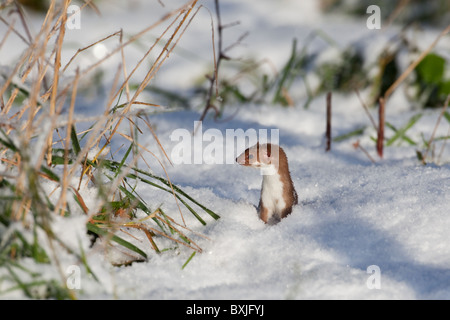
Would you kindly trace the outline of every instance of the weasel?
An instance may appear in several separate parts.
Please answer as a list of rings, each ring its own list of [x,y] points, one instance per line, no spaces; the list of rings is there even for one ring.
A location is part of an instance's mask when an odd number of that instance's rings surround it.
[[[266,223],[273,224],[277,223],[291,213],[292,207],[298,203],[298,199],[296,191],[293,184],[289,170],[287,157],[283,149],[277,145],[273,144],[257,144],[247,149],[240,155],[236,158],[236,162],[241,165],[256,168],[260,168],[263,175],[260,200],[258,209],[260,218]]]

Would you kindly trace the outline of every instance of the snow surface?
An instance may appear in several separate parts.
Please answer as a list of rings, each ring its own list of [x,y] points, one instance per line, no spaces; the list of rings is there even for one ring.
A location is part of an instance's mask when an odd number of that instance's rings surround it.
[[[275,226],[267,226],[259,220],[256,210],[262,179],[258,171],[232,164],[183,164],[167,167],[170,178],[190,195],[222,216],[217,222],[203,214],[208,224],[204,226],[184,212],[189,228],[207,237],[195,237],[202,250],[181,270],[192,251],[181,249],[175,253],[154,254],[142,234],[140,245],[150,256],[149,261],[126,267],[111,267],[100,251],[87,251],[88,262],[100,281],[100,285],[83,273],[78,298],[161,299],[450,299],[450,215],[450,171],[448,146],[443,155],[443,165],[421,165],[416,157],[416,148],[404,144],[386,149],[383,161],[377,157],[370,136],[375,136],[369,120],[356,96],[335,94],[333,98],[333,135],[343,134],[361,126],[368,126],[360,142],[377,162],[372,163],[366,155],[352,146],[355,138],[332,144],[331,152],[324,152],[325,97],[316,98],[307,110],[302,108],[305,97],[301,97],[296,106],[288,109],[256,105],[237,106],[226,110],[226,117],[239,111],[233,119],[219,124],[208,118],[203,124],[203,132],[213,127],[223,132],[228,129],[279,129],[280,143],[288,155],[290,168],[300,203],[288,217]],[[229,31],[227,37],[233,40],[244,31],[251,31],[245,46],[237,47],[238,54],[270,59],[279,69],[289,56],[293,38],[297,37],[300,43],[312,29],[321,28],[343,47],[365,36],[384,42],[390,34],[365,29],[365,16],[360,20],[344,20],[338,17],[323,17],[316,7],[317,1],[263,1],[256,2],[222,1],[223,17],[226,22],[241,21],[241,25]],[[155,81],[183,86],[204,70],[211,57],[210,16],[203,10],[179,44],[197,57],[183,65],[183,59],[169,60]],[[95,26],[88,34],[78,31],[68,32],[76,49],[123,27],[125,32],[133,33],[150,24],[143,18],[170,8],[158,8],[158,1],[140,2],[138,11],[124,10],[119,1],[101,16],[83,17],[84,28]],[[169,138],[175,129],[182,128],[192,131],[201,114],[192,110],[152,116],[158,137],[169,155],[177,143]],[[76,249],[81,244],[87,249],[83,216],[68,219],[54,218],[55,231]],[[402,127],[415,112],[408,111],[408,101],[397,91],[388,103],[387,120],[398,127]],[[177,218],[177,207],[170,195],[159,193],[145,184],[140,184],[137,191],[149,204],[163,204],[163,208]],[[420,142],[422,134],[429,139],[439,115],[439,111],[428,111],[407,134]],[[371,266],[379,266],[381,287],[371,289]],[[87,187],[80,191],[88,207],[95,202],[96,191]],[[442,121],[436,136],[448,135],[449,123]],[[1,298],[21,298],[20,293],[14,291]],[[150,133],[144,145],[155,146]],[[56,275],[43,267],[42,272],[50,278]],[[203,3],[213,12],[212,0]],[[325,45],[316,42],[311,48],[316,49]],[[73,261],[68,257],[62,264],[70,265]]]

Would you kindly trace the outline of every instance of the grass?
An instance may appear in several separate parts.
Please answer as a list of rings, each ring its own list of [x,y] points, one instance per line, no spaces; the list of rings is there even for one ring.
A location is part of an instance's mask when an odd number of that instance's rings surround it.
[[[140,95],[157,73],[175,47],[198,10],[195,0],[166,15],[140,32],[124,40],[121,33],[115,33],[96,42],[96,44],[118,35],[119,41],[117,48],[106,57],[83,69],[70,70],[70,65],[95,44],[79,49],[65,66],[60,66],[67,18],[66,10],[70,2],[52,0],[40,30],[34,37],[28,31],[21,35],[13,21],[8,24],[8,31],[0,43],[3,44],[8,36],[18,33],[28,48],[10,69],[0,90],[2,123],[0,129],[0,267],[0,296],[17,290],[29,298],[77,299],[77,292],[67,286],[68,276],[63,268],[66,261],[71,261],[98,282],[98,278],[92,270],[85,240],[64,241],[60,230],[55,230],[56,221],[84,216],[85,223],[78,226],[85,239],[92,237],[94,245],[106,256],[115,250],[123,255],[120,261],[111,260],[112,264],[119,266],[148,260],[150,254],[160,254],[183,248],[193,252],[182,267],[186,266],[196,253],[202,251],[195,239],[203,236],[190,229],[184,216],[186,211],[203,226],[207,223],[206,215],[212,219],[219,219],[218,215],[172,183],[168,176],[162,177],[152,174],[150,160],[164,169],[164,161],[138,142],[142,134],[153,135],[157,147],[170,163],[163,147],[154,132],[151,116],[154,111],[161,112],[160,104],[139,100]],[[113,55],[121,56],[121,64],[117,69],[103,113],[88,119],[81,118],[75,111],[76,102],[84,93],[78,89],[96,75],[103,62]],[[124,67],[126,63],[124,49],[160,25],[165,27],[163,33],[129,72]],[[159,204],[148,204],[139,193],[139,185],[146,185],[158,192],[169,193],[179,210],[167,213]],[[138,84],[133,77],[149,54],[156,54],[156,58],[143,79]],[[20,15],[23,29],[28,30],[26,21],[18,2],[2,7],[3,12],[14,9]],[[97,192],[96,202],[88,201],[83,194],[89,189]],[[110,150],[118,145],[127,148],[119,160],[115,159],[116,150]],[[144,105],[148,110],[133,111],[132,105]],[[76,130],[86,122],[89,128],[83,133]],[[148,168],[139,168],[139,162],[145,162]],[[56,276],[48,277],[49,269]],[[127,102],[118,104],[122,97]],[[73,80],[61,82],[62,78]]]

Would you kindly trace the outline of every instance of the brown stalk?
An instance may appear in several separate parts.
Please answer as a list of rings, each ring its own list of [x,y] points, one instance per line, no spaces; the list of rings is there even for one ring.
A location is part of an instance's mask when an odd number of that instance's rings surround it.
[[[122,120],[128,119],[131,125],[139,129],[137,123],[133,122],[132,115],[129,110],[133,104],[139,104],[153,106],[157,105],[137,101],[138,96],[148,84],[174,49],[198,11],[192,14],[196,0],[165,16],[158,22],[123,43],[121,31],[111,35],[85,48],[78,50],[66,66],[61,69],[61,51],[63,46],[68,5],[71,0],[65,0],[62,10],[54,23],[57,13],[55,8],[56,0],[52,0],[44,22],[39,33],[34,39],[30,37],[29,46],[14,68],[14,71],[7,80],[0,93],[4,93],[13,80],[13,76],[20,70],[25,70],[20,80],[23,85],[28,77],[37,70],[36,79],[32,79],[32,88],[30,94],[30,102],[22,107],[21,111],[10,117],[18,120],[26,113],[29,118],[25,122],[26,140],[30,141],[43,121],[50,118],[52,125],[48,135],[47,147],[38,159],[35,170],[42,163],[46,151],[48,166],[52,163],[52,148],[54,143],[61,143],[64,147],[64,168],[60,186],[61,190],[61,196],[53,212],[63,214],[67,204],[67,192],[71,188],[85,213],[93,215],[97,212],[94,208],[87,208],[82,197],[76,188],[69,184],[76,170],[83,166],[83,159],[86,167],[87,152],[95,145],[99,145],[102,137],[106,138],[108,145],[114,134],[118,133],[132,142],[136,142],[135,138],[121,134],[117,131]],[[120,33],[120,46],[110,56],[120,50],[122,57],[122,70],[118,69],[108,105],[108,107],[124,87],[127,94],[127,104],[121,113],[111,114],[109,109],[101,116],[96,118],[97,122],[90,130],[87,141],[73,163],[69,167],[69,149],[71,140],[72,126],[80,120],[74,118],[74,110],[78,84],[81,77],[108,57],[84,71],[77,70],[74,80],[61,90],[58,86],[62,74],[79,53],[102,41]],[[134,95],[130,98],[129,87],[129,79],[144,60],[144,57],[129,75],[126,69],[124,47],[157,25],[175,15],[175,19],[165,32],[179,20],[178,25],[143,81]],[[15,203],[13,212],[19,218],[23,218],[32,205],[30,197],[26,195],[26,161],[18,155],[16,164],[19,172],[16,185],[18,194],[24,194],[23,198]],[[68,118],[66,124],[66,139],[62,138],[59,134],[59,141],[53,141],[53,130],[62,127],[61,122],[56,125],[56,118],[60,111],[69,89],[71,89],[71,100]],[[148,226],[138,226],[144,232],[155,249],[152,231],[201,253],[201,248],[187,237],[191,244],[187,244]],[[107,199],[114,194],[132,167],[130,166],[118,175],[108,191]],[[165,157],[170,160],[155,133],[147,117],[143,119],[137,111],[136,116],[143,120],[155,138]],[[7,103],[2,103],[2,114],[7,115],[19,91],[18,86]],[[145,151],[150,152],[158,161],[163,168],[169,182],[173,195],[177,199],[175,191],[164,167],[160,160],[152,153],[144,147],[138,144],[141,150],[133,162]],[[176,223],[171,218],[166,216],[166,220],[157,218],[184,237],[186,236],[173,225],[186,227]],[[54,72],[50,85],[46,86],[45,77],[50,67]],[[49,40],[57,34],[55,44],[51,53],[47,56]],[[120,89],[115,91],[120,71],[123,71],[124,82]],[[14,31],[12,23],[9,27],[9,33]],[[113,130],[107,125],[115,123]],[[44,173],[38,173],[43,177],[49,179]],[[41,90],[45,87],[46,92],[42,95]],[[180,204],[176,201],[181,214]],[[82,178],[84,173],[80,177],[80,184]],[[56,251],[52,246],[52,252]]]
[[[21,84],[24,83],[34,65],[38,63],[38,80],[33,82],[33,89],[30,93],[29,104],[31,108],[29,112],[29,121],[30,125],[26,128],[25,133],[22,137],[22,140],[25,146],[31,141],[32,131],[31,121],[36,113],[36,105],[40,83],[40,82],[43,77],[40,73],[43,65],[38,62],[43,57],[47,43],[49,37],[44,37],[44,42],[39,40],[48,28],[51,20],[47,18],[52,15],[52,3],[47,14],[46,21],[50,22],[48,24],[44,22],[40,32],[24,53],[0,91],[3,94],[12,81],[13,77],[17,74],[18,70],[28,62],[29,63],[21,78]],[[28,190],[24,189],[26,185],[27,171],[31,169],[24,161],[19,161],[19,174],[16,183],[16,193],[23,196],[22,201],[14,201],[13,206],[13,215],[15,219],[25,218],[26,213],[28,212],[31,199],[27,194]],[[18,91],[17,87],[4,109],[2,110],[3,114],[7,114],[12,105]],[[38,158],[36,162],[36,168],[40,165],[40,158]],[[23,28],[27,29],[26,23]],[[27,106],[23,107],[26,111]],[[20,160],[21,155],[17,158]],[[23,25],[26,22],[22,21]],[[19,14],[21,14],[19,9]]]
[[[370,121],[374,129],[377,130],[378,127],[374,119],[369,111],[369,109],[366,104],[362,99],[362,97],[361,97],[358,89],[355,89],[355,92],[360,102],[364,109],[364,110],[369,118]]]
[[[377,152],[380,158],[384,157],[383,156],[384,129],[385,113],[385,105],[392,94],[396,89],[410,74],[417,66],[429,53],[436,45],[440,39],[450,32],[450,25],[448,25],[438,36],[427,49],[422,52],[417,59],[410,64],[407,68],[397,79],[386,91],[383,97],[380,97],[379,102],[379,123],[378,127],[377,148]]]
[[[417,66],[425,57],[434,48],[441,38],[445,36],[446,34],[450,32],[450,25],[448,25],[438,36],[428,48],[421,53],[419,57],[408,66],[408,67],[400,76],[388,89],[385,93],[384,96],[384,100],[387,101],[390,96],[395,90],[407,77]]]
[[[16,11],[18,14],[25,31],[27,38],[28,38],[28,42],[25,42],[28,44],[32,42],[32,37],[25,19],[23,11],[20,5],[15,1]]]
[[[79,186],[80,189],[82,179],[83,177],[90,168],[90,167],[86,165],[87,159],[87,155],[88,151],[92,149],[96,144],[100,142],[101,138],[109,129],[108,123],[110,123],[118,115],[112,114],[107,111],[101,116],[96,118],[97,121],[91,129],[91,133],[89,136],[88,140],[73,162],[72,167],[69,173],[70,176],[74,176],[77,165],[81,164],[84,169],[80,175]],[[114,79],[113,84],[113,89],[118,82],[120,71],[120,67]],[[103,150],[106,146],[106,144],[99,152],[96,156],[100,155]]]
[[[89,211],[81,195],[76,188],[72,187],[69,187],[72,189],[76,196],[82,209],[85,214],[88,214]]]
[[[193,1],[192,6],[184,11],[180,12],[175,21],[184,13],[183,17],[168,41],[167,42],[161,52],[134,94],[130,101],[128,101],[127,105],[122,112],[122,114],[126,114],[129,110],[131,106],[136,100],[138,96],[144,89],[148,84],[160,68],[164,62],[169,56],[183,35],[193,18],[198,11],[198,8],[193,17],[188,21],[186,26],[182,30],[182,26],[184,25],[194,6],[197,1]],[[118,130],[119,126],[124,118],[120,117],[114,127],[105,144],[105,145],[109,144],[112,138]],[[158,161],[164,170],[168,178],[167,173],[162,163],[156,157],[153,153],[151,153]],[[177,200],[176,200],[182,219],[185,224],[184,218]],[[169,182],[173,193],[175,195],[172,185],[169,178]],[[175,36],[180,33],[179,37],[175,41]],[[166,156],[167,156],[164,150],[163,151]],[[151,151],[145,150],[149,152]]]
[[[444,103],[444,105],[438,118],[437,121],[427,145],[427,148],[422,158],[422,164],[426,164],[426,158],[429,152],[433,141],[435,137],[436,132],[441,120],[445,113],[449,104],[450,100],[450,94],[449,94],[446,99]]]
[[[382,96],[379,99],[379,119],[377,137],[377,152],[380,158],[383,158],[383,153],[384,137],[385,117],[385,100]]]
[[[73,87],[68,117],[68,122],[66,128],[66,138],[64,152],[64,164],[62,182],[60,199],[55,207],[55,212],[58,212],[60,209],[60,214],[63,215],[64,213],[64,209],[66,206],[66,195],[69,183],[69,172],[68,168],[69,156],[69,147],[71,139],[73,121],[73,117],[76,97],[79,77],[79,73],[77,69],[77,71],[73,83]]]
[[[410,0],[400,0],[395,8],[388,18],[386,23],[384,23],[382,30],[383,28],[383,30],[389,27],[402,12],[408,4],[409,4]]]
[[[56,114],[56,100],[58,89],[59,79],[59,75],[61,63],[61,56],[62,46],[64,38],[65,32],[65,26],[67,18],[67,8],[71,0],[65,0],[61,17],[62,17],[60,25],[60,31],[57,39],[57,43],[55,49],[56,51],[54,69],[54,76],[52,84],[52,88],[50,100],[49,116],[53,123],[54,121],[54,117]],[[52,152],[53,134],[53,130],[50,131],[48,139],[47,152],[47,165],[51,167],[52,161]],[[52,1],[52,6],[54,5],[54,1]]]
[[[208,240],[210,240],[210,238],[206,237],[206,236],[196,232],[178,223],[173,219],[170,217],[166,215],[164,217],[166,218],[172,223],[186,230],[195,234],[196,235]]]
[[[353,142],[353,147],[356,149],[360,149],[369,159],[372,163],[375,163],[375,161],[370,155],[364,147],[362,147],[358,139],[354,144]]]
[[[332,109],[332,105],[331,101],[332,97],[332,93],[328,91],[326,98],[326,150],[327,152],[331,150],[331,135]]]
[[[153,235],[147,227],[145,227],[141,224],[127,224],[126,227],[135,228],[140,230],[144,232],[152,247],[156,252],[160,252],[156,244],[153,239]]]
[[[6,41],[9,35],[14,29],[14,21],[10,24],[6,23],[7,26],[8,24],[8,29],[4,36],[3,35],[3,39],[0,42],[0,51]],[[0,17],[2,20],[4,19]]]
[[[447,139],[445,139],[443,144],[439,153],[438,159],[438,163],[440,163],[442,156],[442,155],[447,144],[448,139],[450,136],[450,125],[448,128],[447,135]]]
[[[222,25],[220,11],[219,1],[215,0],[215,7],[217,22],[218,42],[217,40],[218,51],[218,55],[216,55],[215,33],[213,21],[211,19],[212,33],[213,61],[214,63],[214,71],[211,76],[207,77],[210,83],[206,99],[206,104],[202,113],[199,120],[200,122],[203,121],[207,113],[210,109],[214,109],[217,117],[219,111],[213,103],[214,94],[214,90],[216,99],[219,95],[218,90],[218,74],[221,63],[223,59],[229,59],[224,53],[222,49],[223,47],[223,37],[222,35],[224,26]],[[194,128],[194,134],[197,130],[197,128]]]
[[[150,154],[157,160],[164,172],[166,176],[170,186],[173,195],[180,213],[184,225],[186,225],[177,197],[170,178],[168,174],[164,165],[163,164],[156,155],[144,146],[141,145],[135,141],[132,140],[132,138],[124,134],[119,132],[119,135],[132,142],[137,143],[137,144],[142,150],[146,151]]]
[[[121,50],[124,47],[132,43],[149,31],[153,29],[170,18],[177,14],[179,15],[181,13],[189,7],[193,7],[198,0],[193,0],[188,3],[184,5],[180,8],[173,11],[167,14],[158,20],[158,21],[134,35],[120,47],[113,50],[107,55],[89,67],[80,74],[83,76],[88,73],[94,69],[99,65]],[[116,96],[120,93],[120,89],[116,95]]]
[[[15,22],[15,20],[11,23],[10,23],[4,19],[4,18],[0,16],[0,21],[6,25],[10,27],[7,28],[9,29],[23,41],[24,43],[29,45],[28,41],[25,38],[25,37],[20,34],[13,26]],[[8,32],[9,34],[9,31]]]
[[[167,238],[180,244],[187,247],[199,252],[202,252],[202,249],[198,246],[190,239],[187,236],[188,241],[194,244],[196,246],[194,247],[178,239],[172,237],[162,232],[147,225],[144,226],[153,232]],[[173,226],[170,227],[176,230]],[[161,220],[161,219],[162,218],[158,219]]]
[[[172,43],[175,36],[180,30],[194,6],[198,0],[196,0],[191,2],[192,6],[188,9],[183,10],[181,9],[174,12],[179,12],[176,18],[164,32],[165,33],[175,22],[184,12],[184,16],[178,26],[175,30],[157,58],[141,83],[133,96],[127,103],[127,105],[122,112],[123,115],[127,113],[138,96],[144,89],[152,79],[163,63],[169,56],[173,50],[186,29],[183,30],[179,38],[175,41],[173,46],[169,48]],[[108,145],[116,132],[123,119],[121,116],[117,122],[109,137],[106,142]],[[128,82],[129,79],[134,72],[138,68],[136,67],[131,73],[125,81],[114,97],[118,96],[120,92]],[[147,54],[154,48],[156,44],[162,37],[162,35],[150,49]],[[144,60],[142,58],[139,64]],[[126,44],[130,42],[128,41]]]
[[[143,119],[141,118],[147,126],[151,132],[157,143],[160,148],[171,165],[173,165],[171,161],[169,156],[167,154],[159,139],[153,129],[148,118],[149,117],[145,117],[145,119]]]
[[[68,67],[77,56],[84,51],[85,51],[100,43],[105,41],[117,35],[121,35],[119,36],[122,37],[122,30],[119,31],[114,33],[113,33],[83,48],[79,48],[77,51],[71,58],[62,70],[64,72],[66,71]]]

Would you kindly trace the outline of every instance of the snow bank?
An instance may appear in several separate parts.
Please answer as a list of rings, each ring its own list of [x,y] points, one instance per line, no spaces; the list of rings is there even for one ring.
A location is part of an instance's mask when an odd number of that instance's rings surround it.
[[[386,159],[373,164],[357,151],[348,147],[349,141],[334,145],[331,153],[324,152],[320,130],[301,132],[302,123],[312,122],[321,127],[323,122],[316,112],[299,109],[287,111],[276,109],[270,111],[274,118],[297,117],[300,125],[280,122],[280,140],[289,157],[292,175],[301,202],[289,217],[276,226],[266,226],[258,219],[255,207],[258,203],[261,178],[258,171],[233,165],[180,165],[168,169],[173,180],[185,187],[187,192],[207,205],[223,217],[216,222],[210,221],[206,227],[197,229],[211,239],[199,241],[204,252],[195,256],[183,271],[181,267],[189,254],[153,256],[149,262],[115,270],[115,277],[119,296],[150,299],[310,299],[404,299],[449,298],[450,250],[446,245],[450,239],[447,231],[450,226],[448,215],[448,205],[450,198],[450,166],[422,166],[405,152],[403,160]],[[254,127],[257,122],[241,120],[254,118],[256,110],[250,108],[234,121],[228,122],[222,127]],[[380,289],[370,289],[371,275],[366,269],[374,265],[380,268]],[[198,115],[189,113],[181,116],[180,127],[188,126]],[[166,115],[158,117],[158,123],[173,123],[179,116]],[[170,146],[169,133],[159,131],[158,135],[165,146]],[[149,204],[156,200],[149,196]],[[221,128],[212,122],[208,122],[212,126]]]

